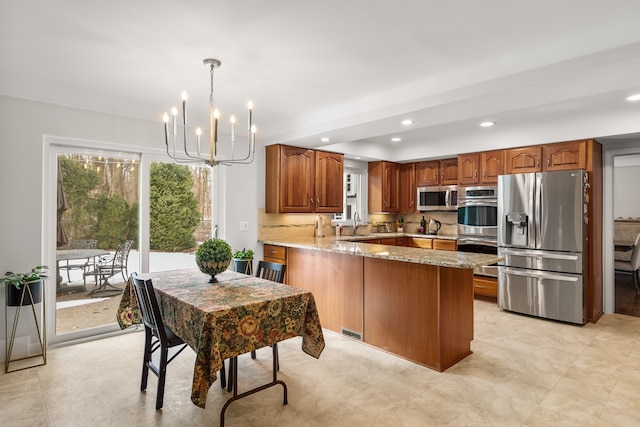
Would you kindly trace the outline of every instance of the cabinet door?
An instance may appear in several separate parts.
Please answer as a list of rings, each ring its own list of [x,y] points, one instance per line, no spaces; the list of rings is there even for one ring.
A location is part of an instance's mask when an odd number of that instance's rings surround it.
[[[458,184],[463,185],[477,184],[479,182],[478,178],[479,162],[479,156],[476,152],[472,154],[466,154],[458,156]]]
[[[309,149],[287,146],[281,146],[280,171],[280,212],[285,213],[295,213],[314,212],[315,207],[314,198],[315,185],[314,184],[315,175],[314,171],[315,165],[315,152]]]
[[[506,153],[507,173],[511,174],[520,173],[536,172],[541,171],[542,167],[541,163],[542,149],[541,147],[524,147],[524,148],[508,149]]]
[[[411,213],[416,211],[416,205],[415,201],[417,196],[415,172],[415,163],[410,163],[400,165],[400,212],[405,213]]]
[[[455,240],[433,239],[433,249],[442,250],[454,251],[457,250],[457,243]]]
[[[342,154],[319,151],[315,151],[315,211],[323,213],[339,213],[343,211],[343,197],[344,157]]]
[[[439,161],[435,161],[431,161],[419,162],[416,165],[416,184],[418,187],[423,186],[439,185]]]
[[[400,212],[400,165],[395,163],[384,162],[383,174],[383,208],[385,212]]]
[[[585,141],[572,141],[574,142],[559,143],[543,146],[543,157],[545,160],[544,170],[549,171],[554,171],[578,169],[586,169],[586,145]]]
[[[504,150],[497,150],[495,151],[485,152],[481,153],[480,167],[481,175],[480,179],[483,184],[496,184],[498,180],[498,176],[504,174],[505,154]]]
[[[427,238],[408,238],[407,245],[408,246],[412,247],[428,249],[432,249],[433,247],[433,239]]]
[[[399,212],[400,174],[400,165],[396,163],[381,161],[377,161],[368,163],[368,204],[369,212],[375,213],[386,212]]]
[[[442,185],[456,185],[458,182],[458,158],[453,158],[451,159],[444,159],[439,161],[440,183]]]

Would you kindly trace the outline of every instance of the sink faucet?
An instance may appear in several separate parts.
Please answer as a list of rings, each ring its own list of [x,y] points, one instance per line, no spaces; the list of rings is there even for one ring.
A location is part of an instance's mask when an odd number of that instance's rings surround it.
[[[357,233],[357,229],[360,224],[360,218],[358,212],[356,211],[353,216],[353,235],[356,235]]]
[[[386,222],[385,221],[384,225],[387,233],[390,233],[391,231],[388,223]]]

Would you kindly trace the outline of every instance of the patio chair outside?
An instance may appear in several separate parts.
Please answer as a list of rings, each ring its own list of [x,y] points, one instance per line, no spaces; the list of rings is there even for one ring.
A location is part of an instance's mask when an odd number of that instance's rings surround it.
[[[121,293],[122,289],[114,286],[108,282],[108,279],[120,273],[123,278],[123,282],[126,282],[128,274],[127,267],[128,256],[133,244],[133,240],[127,240],[126,242],[117,246],[115,253],[111,256],[102,257],[97,261],[93,270],[84,273],[85,286],[87,276],[94,276],[98,288],[93,290],[89,295],[92,296],[98,293],[102,296],[105,296],[105,291],[110,292],[111,296],[114,292]],[[113,289],[107,289],[108,286]]]

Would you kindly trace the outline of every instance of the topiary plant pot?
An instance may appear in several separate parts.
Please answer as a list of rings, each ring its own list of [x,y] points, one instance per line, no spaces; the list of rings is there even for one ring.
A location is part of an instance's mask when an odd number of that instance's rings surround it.
[[[212,275],[208,283],[216,283],[218,282],[215,275],[225,271],[228,267],[230,263],[231,259],[227,260],[219,261],[201,261],[196,259],[196,263],[201,271],[206,274]]]

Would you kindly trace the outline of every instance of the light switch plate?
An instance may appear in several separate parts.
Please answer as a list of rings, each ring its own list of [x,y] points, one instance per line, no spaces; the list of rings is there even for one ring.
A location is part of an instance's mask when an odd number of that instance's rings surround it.
[[[247,221],[240,221],[240,231],[243,232],[248,232],[249,230],[249,226]]]

